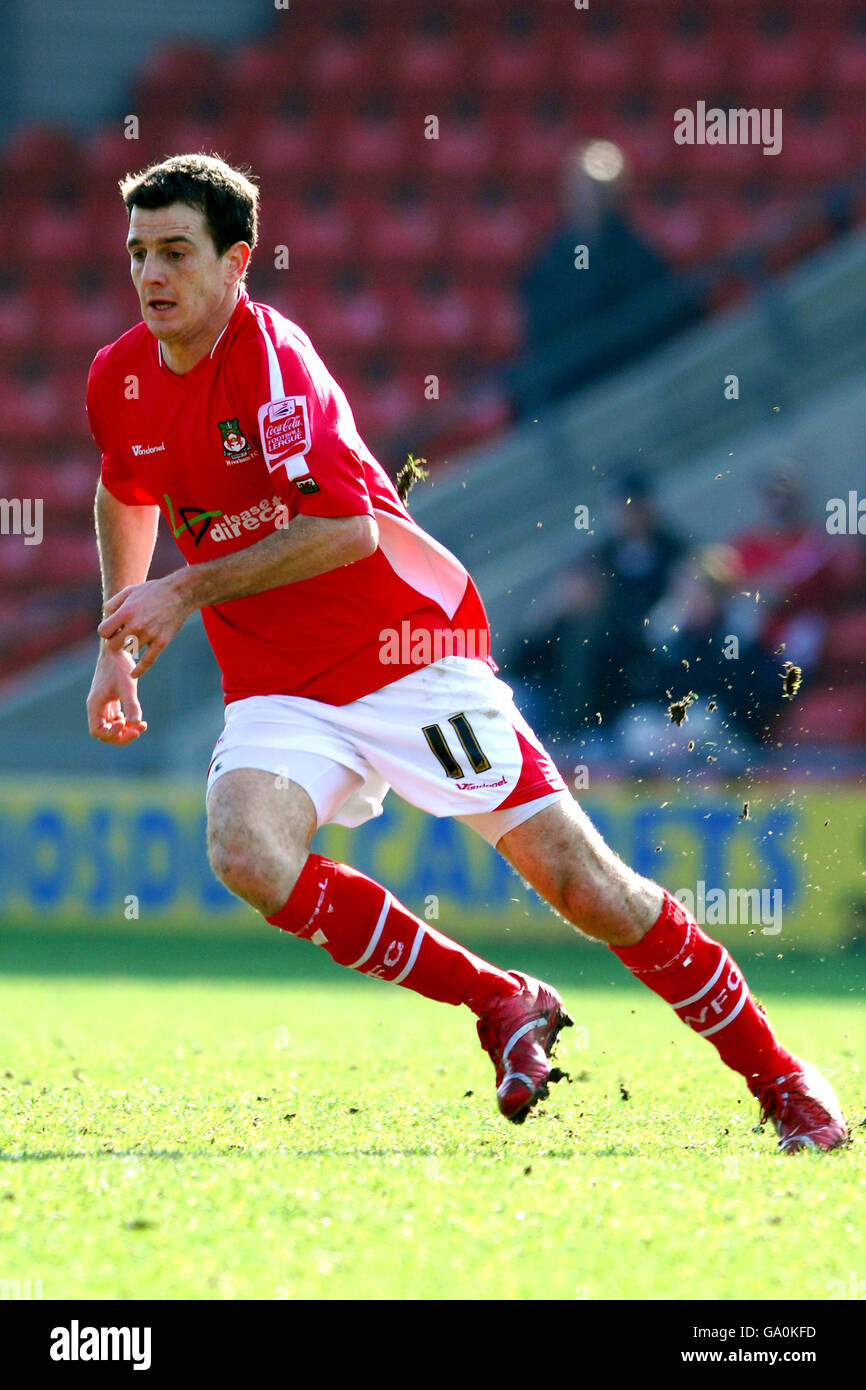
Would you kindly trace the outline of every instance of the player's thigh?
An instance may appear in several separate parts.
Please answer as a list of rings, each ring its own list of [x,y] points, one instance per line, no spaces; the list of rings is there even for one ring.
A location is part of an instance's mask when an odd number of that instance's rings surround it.
[[[496,848],[531,886],[569,920],[592,936],[626,945],[639,939],[657,919],[663,904],[663,890],[628,867],[608,845],[583,809],[572,798],[563,797],[502,836]]]
[[[281,878],[298,874],[308,854],[317,823],[315,805],[306,790],[288,778],[255,768],[240,768],[223,773],[210,788],[207,799],[208,848],[214,869],[222,878],[270,879],[277,870]]]

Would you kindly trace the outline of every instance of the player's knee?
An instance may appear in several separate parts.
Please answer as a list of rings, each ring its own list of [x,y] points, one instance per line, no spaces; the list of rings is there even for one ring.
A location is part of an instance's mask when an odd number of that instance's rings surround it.
[[[277,853],[270,847],[249,839],[211,835],[208,844],[209,857],[214,873],[229,890],[266,914],[276,912],[287,900],[299,876],[306,854],[284,851]]]

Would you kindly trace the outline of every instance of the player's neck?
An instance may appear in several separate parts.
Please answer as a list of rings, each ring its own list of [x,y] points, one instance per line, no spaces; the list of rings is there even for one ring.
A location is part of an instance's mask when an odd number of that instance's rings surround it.
[[[185,375],[210,354],[226,327],[240,299],[241,289],[239,284],[210,321],[193,335],[173,342],[160,341],[160,352],[163,365],[176,375]]]

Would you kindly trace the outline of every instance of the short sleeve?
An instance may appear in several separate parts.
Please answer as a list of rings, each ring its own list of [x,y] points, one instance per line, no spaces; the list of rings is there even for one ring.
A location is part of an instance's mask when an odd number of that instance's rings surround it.
[[[374,511],[367,484],[362,445],[346,397],[320,363],[311,373],[295,351],[280,353],[286,395],[264,401],[258,408],[258,428],[263,455],[277,487],[285,496],[291,513],[327,517],[373,515]]]
[[[102,461],[100,477],[103,485],[117,500],[127,505],[155,505],[154,499],[135,477],[128,465],[119,452],[112,448],[102,412],[99,405],[94,380],[94,370],[92,365],[88,379],[86,398],[86,408],[91,435],[101,452]]]

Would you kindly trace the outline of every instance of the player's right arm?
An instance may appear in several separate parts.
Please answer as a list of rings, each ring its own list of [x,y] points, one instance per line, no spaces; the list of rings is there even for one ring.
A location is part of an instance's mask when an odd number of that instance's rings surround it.
[[[97,489],[95,508],[96,530],[102,578],[103,603],[127,586],[142,583],[146,580],[155,546],[160,510],[154,505],[128,505],[120,501],[100,482]],[[126,745],[146,730],[137,693],[137,681],[130,674],[137,661],[128,650],[113,651],[102,639],[94,676],[86,704],[90,735],[101,741],[121,746]]]

